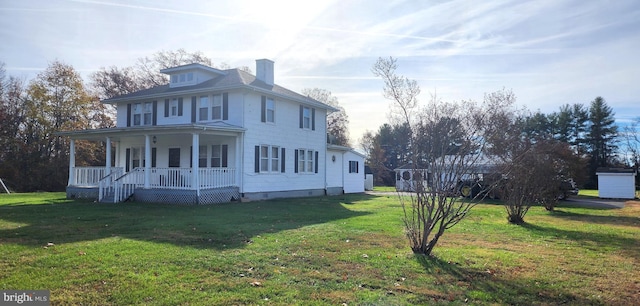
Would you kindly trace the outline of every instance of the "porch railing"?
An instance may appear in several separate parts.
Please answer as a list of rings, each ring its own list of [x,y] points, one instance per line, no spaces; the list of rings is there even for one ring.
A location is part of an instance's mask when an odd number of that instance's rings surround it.
[[[114,184],[116,180],[122,176],[124,171],[123,168],[117,168],[106,176],[101,179],[98,184],[99,190],[98,196],[98,200],[101,201],[106,197],[112,195],[114,191]]]
[[[199,182],[200,188],[213,188],[226,187],[237,186],[235,181],[236,175],[234,168],[199,168]]]
[[[73,169],[74,173],[75,182],[72,182],[71,185],[76,186],[97,186],[102,179],[107,176],[106,167],[76,167]],[[125,170],[121,167],[111,167],[111,173],[119,173],[121,176],[124,171]]]
[[[144,169],[140,168],[135,168],[135,169],[118,178],[114,181],[113,188],[114,203],[118,203],[130,197],[134,192],[136,188],[141,186],[140,182],[144,183]]]
[[[173,189],[194,189],[193,182],[192,172],[191,168],[152,168],[150,178],[150,187],[154,188]],[[235,169],[231,168],[198,168],[198,174],[199,184],[200,188],[214,188],[235,186]],[[144,168],[140,170],[144,172]]]

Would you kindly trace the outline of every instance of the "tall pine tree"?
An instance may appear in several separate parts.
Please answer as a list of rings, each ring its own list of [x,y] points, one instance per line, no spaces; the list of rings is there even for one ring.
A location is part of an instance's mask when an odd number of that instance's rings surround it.
[[[614,114],[612,108],[608,106],[606,102],[602,97],[598,96],[591,103],[589,110],[589,119],[590,123],[588,131],[587,143],[591,159],[590,164],[591,183],[595,184],[597,180],[596,171],[597,167],[607,167],[612,165],[615,152],[617,148],[617,144],[618,128],[615,123]]]

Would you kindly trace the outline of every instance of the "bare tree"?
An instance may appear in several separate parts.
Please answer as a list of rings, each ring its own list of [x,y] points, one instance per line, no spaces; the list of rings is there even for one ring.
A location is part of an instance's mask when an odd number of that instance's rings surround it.
[[[417,97],[421,92],[420,88],[415,80],[411,80],[396,73],[397,65],[397,60],[392,57],[386,58],[380,57],[371,69],[374,75],[381,78],[385,84],[383,93],[384,97],[392,101],[391,111],[389,115],[391,120],[395,124],[407,122],[410,126],[415,111],[418,107],[418,101]]]
[[[302,94],[336,108],[338,111],[327,114],[327,133],[335,140],[334,144],[346,146],[350,145],[348,125],[349,121],[348,116],[336,97],[331,94],[331,92],[325,89],[313,88],[314,89],[306,88],[302,90]]]
[[[453,196],[460,180],[470,178],[489,162],[485,153],[486,139],[490,137],[487,133],[496,132],[490,128],[487,118],[509,106],[498,103],[478,105],[470,101],[455,103],[445,103],[433,97],[425,108],[419,109],[417,99],[420,89],[416,82],[396,74],[396,59],[379,59],[372,69],[375,75],[381,77],[385,83],[384,96],[393,101],[396,118],[401,118],[410,127],[409,131],[411,139],[408,149],[410,153],[411,167],[406,176],[412,178],[412,187],[415,192],[406,197],[399,194],[399,200],[404,212],[403,220],[406,233],[413,253],[429,255],[446,230],[454,226],[464,219],[475,204],[479,194],[471,198],[464,198]]]

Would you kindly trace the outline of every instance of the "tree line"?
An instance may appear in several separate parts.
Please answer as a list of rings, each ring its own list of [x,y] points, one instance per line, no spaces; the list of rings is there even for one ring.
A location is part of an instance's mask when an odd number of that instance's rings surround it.
[[[598,96],[588,104],[579,103],[562,105],[558,111],[546,114],[539,111],[531,112],[524,108],[518,110],[517,117],[513,123],[517,126],[522,136],[531,139],[539,139],[556,140],[565,144],[570,148],[572,153],[580,162],[583,167],[576,173],[574,178],[582,187],[590,189],[597,188],[596,169],[600,167],[638,167],[637,122],[628,126],[621,130],[615,121],[615,114],[604,98]],[[361,147],[366,152],[368,157],[367,162],[374,174],[375,184],[393,186],[396,179],[393,170],[411,162],[410,150],[411,142],[408,123],[392,119],[389,123],[385,123],[379,127],[377,131],[367,131],[360,140]],[[440,123],[445,132],[454,134],[459,122],[451,121]],[[630,159],[624,158],[621,143],[630,153]],[[451,141],[455,143],[456,135],[450,135]]]
[[[0,145],[0,176],[10,189],[20,192],[41,191],[63,191],[67,185],[69,158],[69,138],[56,136],[56,132],[63,131],[115,127],[115,108],[99,101],[169,83],[167,75],[160,73],[161,69],[183,65],[197,63],[220,69],[231,68],[225,63],[216,64],[201,52],[188,52],[183,49],[173,51],[159,51],[150,56],[139,58],[134,65],[126,67],[102,67],[90,75],[87,84],[73,67],[61,61],[52,62],[32,80],[25,80],[15,76],[7,75],[4,63],[0,61]],[[327,119],[332,142],[339,145],[349,145],[348,116],[337,100],[328,90],[315,88],[302,90],[303,94],[335,107],[338,111],[331,113]],[[89,141],[76,141],[76,166],[104,166],[106,157],[105,142]],[[251,74],[251,69],[247,67],[238,68]]]

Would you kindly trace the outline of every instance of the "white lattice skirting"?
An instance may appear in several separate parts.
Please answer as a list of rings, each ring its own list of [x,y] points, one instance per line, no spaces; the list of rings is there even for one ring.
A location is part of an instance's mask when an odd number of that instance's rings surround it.
[[[221,203],[225,203],[237,200],[240,198],[239,189],[238,187],[226,187],[222,188],[219,188],[203,190],[200,191],[200,197],[198,198],[196,190],[182,190],[160,189],[136,189],[134,195],[134,200],[140,202],[161,203],[183,205],[204,205]]]

